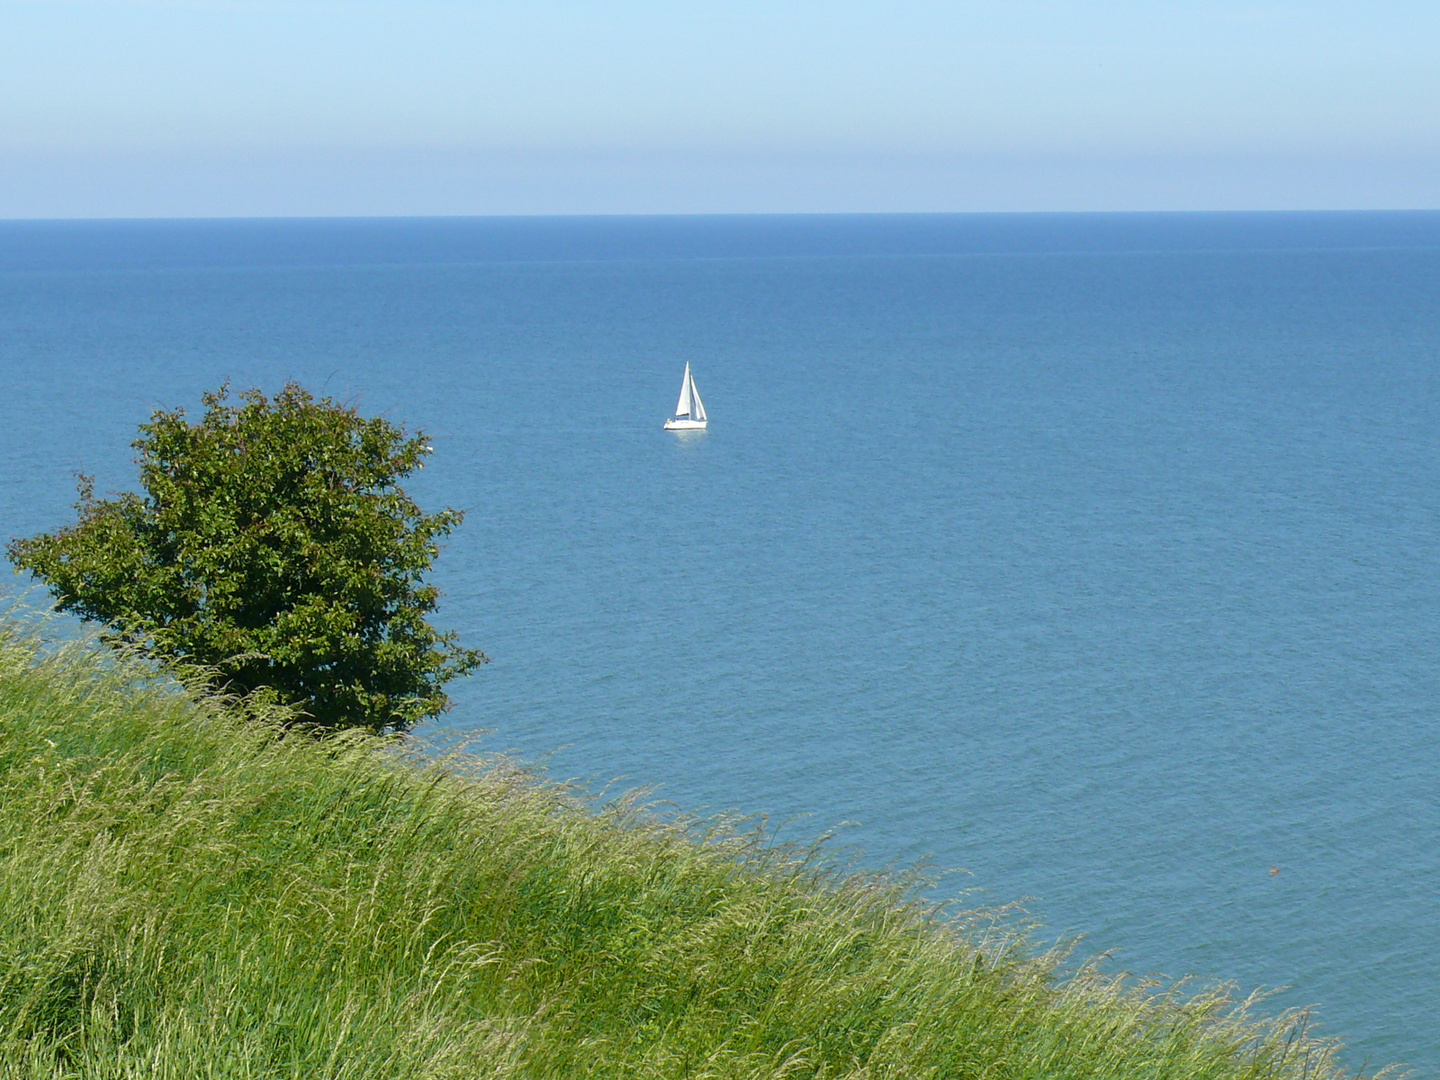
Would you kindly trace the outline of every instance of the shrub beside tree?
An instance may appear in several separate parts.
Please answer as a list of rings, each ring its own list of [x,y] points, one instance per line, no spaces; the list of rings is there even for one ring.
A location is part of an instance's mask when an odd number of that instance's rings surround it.
[[[106,640],[132,642],[159,659],[201,666],[228,692],[263,692],[301,709],[304,722],[326,729],[349,727],[403,731],[449,706],[443,684],[486,663],[486,657],[429,625],[439,592],[424,581],[442,539],[464,520],[461,510],[424,514],[400,486],[431,451],[426,438],[290,384],[271,400],[255,389],[230,399],[227,386],[204,397],[204,419],[192,425],[183,410],[155,412],[134,444],[144,493],[97,500],[91,479],[81,476],[76,523],[53,533],[12,541],[6,551],[18,570],[30,571],[48,585],[60,608],[105,625]]]

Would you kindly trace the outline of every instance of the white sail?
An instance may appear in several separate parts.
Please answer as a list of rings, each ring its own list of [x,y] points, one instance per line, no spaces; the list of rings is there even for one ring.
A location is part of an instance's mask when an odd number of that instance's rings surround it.
[[[676,417],[688,417],[691,412],[692,378],[688,362],[687,362],[681,390],[675,413]]]
[[[687,379],[693,403],[692,418],[698,421],[707,421],[706,413],[692,375]]]
[[[680,394],[673,419],[665,420],[664,429],[672,431],[698,431],[706,429],[708,422],[705,411],[688,362],[685,367]]]

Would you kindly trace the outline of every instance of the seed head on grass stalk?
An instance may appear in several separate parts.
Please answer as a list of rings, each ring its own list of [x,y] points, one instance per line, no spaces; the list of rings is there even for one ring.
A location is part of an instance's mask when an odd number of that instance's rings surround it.
[[[1313,1038],[1299,1017],[1253,1018],[1218,992],[1132,983],[1003,936],[986,915],[944,914],[905,895],[905,881],[827,871],[811,850],[762,843],[763,834],[715,823],[663,821],[625,800],[600,808],[529,776],[415,759],[362,729],[315,741],[266,728],[207,697],[198,701],[135,660],[85,644],[40,649],[0,624],[0,1080],[322,1076],[334,1080],[546,1080],[575,1077],[596,1080],[1343,1080],[1330,1043]]]

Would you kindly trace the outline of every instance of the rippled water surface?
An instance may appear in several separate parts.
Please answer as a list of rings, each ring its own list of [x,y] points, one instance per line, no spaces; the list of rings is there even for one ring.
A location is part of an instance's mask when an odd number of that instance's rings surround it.
[[[1289,987],[1270,1007],[1316,1004],[1322,1030],[1347,1036],[1352,1065],[1399,1060],[1440,1076],[1440,546],[1440,215],[1083,216],[164,223],[0,223],[0,530],[22,536],[68,521],[75,469],[97,474],[102,490],[132,487],[135,427],[157,407],[187,406],[224,380],[276,389],[287,377],[433,434],[437,455],[412,488],[425,503],[470,511],[439,563],[443,621],[495,662],[456,690],[449,728],[490,728],[485,745],[548,758],[552,776],[654,787],[685,810],[765,812],[800,840],[839,822],[870,863],[921,859],[963,870],[940,887],[990,904],[1024,898],[1047,938],[1078,934],[1124,969]],[[690,360],[712,428],[689,438],[661,431]]]

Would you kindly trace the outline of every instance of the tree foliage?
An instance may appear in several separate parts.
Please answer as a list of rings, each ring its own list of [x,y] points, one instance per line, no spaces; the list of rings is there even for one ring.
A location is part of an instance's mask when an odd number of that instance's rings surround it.
[[[204,420],[191,425],[183,410],[155,412],[134,444],[144,493],[97,500],[91,479],[81,476],[76,525],[8,545],[10,560],[47,582],[60,608],[108,625],[107,638],[133,641],[156,657],[209,668],[226,689],[241,693],[262,691],[300,707],[306,721],[323,728],[405,729],[449,706],[442,685],[487,661],[481,653],[458,646],[455,633],[438,633],[427,621],[439,592],[422,580],[438,553],[438,541],[461,523],[464,513],[450,509],[426,515],[399,485],[431,452],[426,437],[309,393],[291,382],[272,401],[255,389],[230,399],[227,386],[204,397]]]

